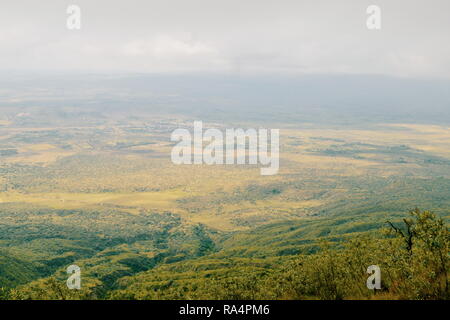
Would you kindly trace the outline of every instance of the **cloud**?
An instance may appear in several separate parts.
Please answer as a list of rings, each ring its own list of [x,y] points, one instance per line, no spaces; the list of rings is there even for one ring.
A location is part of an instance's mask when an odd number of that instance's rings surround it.
[[[126,43],[123,48],[123,53],[128,56],[152,56],[160,58],[167,57],[174,57],[201,56],[215,54],[217,50],[199,41],[192,41],[188,35],[183,39],[178,38],[168,35],[156,35],[153,39],[147,40],[138,40]]]
[[[66,7],[74,1],[44,0],[37,2],[19,0],[2,3],[0,14],[0,70],[12,69],[23,70],[55,70],[143,72],[287,73],[291,74],[330,73],[375,73],[410,77],[425,76],[450,77],[450,20],[448,16],[450,1],[437,0],[431,4],[418,0],[376,0],[382,11],[382,30],[372,32],[366,28],[366,7],[374,3],[364,0],[318,1],[235,0],[221,1],[189,0],[146,1],[142,0],[114,1],[99,0],[95,1],[81,0],[75,1],[82,9],[82,30],[69,32],[66,27]]]

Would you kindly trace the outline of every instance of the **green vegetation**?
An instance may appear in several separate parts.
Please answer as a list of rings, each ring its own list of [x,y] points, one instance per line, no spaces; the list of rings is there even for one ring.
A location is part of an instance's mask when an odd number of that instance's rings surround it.
[[[86,282],[80,291],[68,290],[63,281],[63,275],[42,279],[6,292],[3,296],[12,299],[281,299],[448,299],[450,294],[449,285],[449,265],[450,233],[443,221],[430,212],[416,209],[410,213],[410,217],[394,222],[388,222],[389,226],[380,233],[366,234],[338,239],[324,238],[306,253],[295,254],[270,251],[258,248],[257,252],[265,257],[252,257],[251,253],[241,251],[242,247],[233,245],[208,255],[198,255],[182,261],[166,261],[156,266],[163,259],[144,261],[137,256],[120,254],[119,261],[116,254],[108,264],[109,268],[115,263],[127,266],[133,275],[121,274],[121,278],[112,286],[104,287],[112,278],[84,277]],[[382,289],[375,292],[366,288],[367,267],[374,264],[382,269]],[[268,236],[275,236],[284,226],[276,225]],[[98,261],[88,260],[80,266],[88,270],[88,263],[98,266]],[[202,227],[197,227],[193,234],[197,234]],[[201,238],[199,248],[205,248]]]
[[[282,124],[280,172],[274,176],[260,176],[257,166],[175,166],[170,161],[170,133],[177,127],[189,125],[192,121],[171,116],[156,120],[144,112],[142,118],[105,116],[82,114],[88,120],[80,126],[69,113],[59,117],[58,127],[40,117],[10,118],[0,126],[0,289],[0,299],[369,299],[448,299],[448,224],[450,217],[450,152],[450,132],[448,127],[404,124],[319,128],[306,124],[299,130],[298,125]],[[377,264],[382,270],[383,291],[374,293],[366,288],[367,266]],[[82,290],[68,290],[66,268],[72,264],[80,265],[82,272]],[[417,206],[435,213],[414,211],[410,218],[405,212]]]

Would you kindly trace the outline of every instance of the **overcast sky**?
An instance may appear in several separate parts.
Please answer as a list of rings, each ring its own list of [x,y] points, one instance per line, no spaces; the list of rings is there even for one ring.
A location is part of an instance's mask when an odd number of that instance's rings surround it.
[[[235,74],[260,74],[372,73],[411,77],[450,77],[450,0],[369,0],[290,1],[284,0],[108,0],[27,0],[0,0],[0,70],[32,71],[36,70],[110,72],[205,72]],[[366,26],[366,9],[371,3],[381,7],[382,30],[368,30]],[[69,31],[66,26],[67,6],[76,3],[81,9],[82,29]]]

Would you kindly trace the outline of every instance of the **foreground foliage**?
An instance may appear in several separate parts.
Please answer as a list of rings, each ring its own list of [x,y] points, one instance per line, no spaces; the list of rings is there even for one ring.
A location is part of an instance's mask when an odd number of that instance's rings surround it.
[[[387,221],[387,227],[379,232],[365,233],[358,236],[324,240],[310,253],[273,257],[237,257],[230,254],[232,250],[207,254],[195,258],[163,265],[118,280],[115,286],[105,292],[99,284],[89,280],[80,291],[68,290],[63,280],[53,277],[39,280],[27,285],[14,289],[1,291],[0,297],[11,299],[328,299],[449,299],[449,263],[450,233],[444,221],[431,212],[417,210],[410,211],[410,216],[399,221]],[[375,292],[366,288],[366,281],[368,277],[367,268],[371,265],[378,265],[381,269],[382,289]]]

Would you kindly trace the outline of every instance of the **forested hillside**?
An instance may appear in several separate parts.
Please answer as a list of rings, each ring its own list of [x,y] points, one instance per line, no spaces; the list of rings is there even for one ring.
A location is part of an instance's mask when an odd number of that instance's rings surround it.
[[[82,270],[89,270],[83,277],[83,286],[81,290],[68,290],[65,284],[66,275],[62,269],[53,276],[11,289],[3,288],[3,296],[10,299],[356,299],[449,299],[449,260],[450,236],[448,225],[433,213],[416,209],[404,218],[386,222],[385,228],[369,231],[346,233],[339,236],[308,236],[307,231],[321,229],[317,225],[304,223],[300,221],[288,221],[258,228],[252,232],[239,232],[212,240],[203,227],[197,226],[185,240],[191,239],[190,250],[163,250],[151,258],[125,250],[125,246],[118,246],[116,250],[107,250],[90,258],[77,261]],[[375,293],[366,287],[367,267],[376,264],[382,269],[382,289]],[[6,268],[14,267],[11,257]]]

